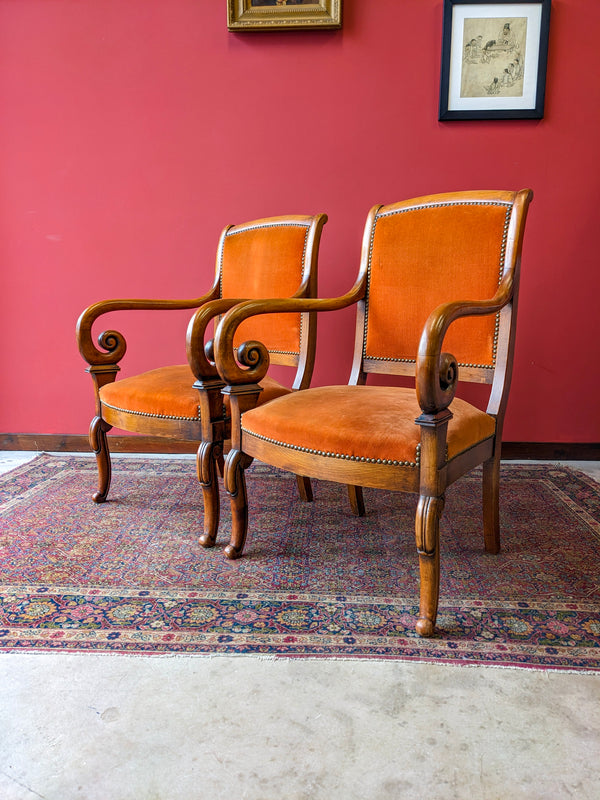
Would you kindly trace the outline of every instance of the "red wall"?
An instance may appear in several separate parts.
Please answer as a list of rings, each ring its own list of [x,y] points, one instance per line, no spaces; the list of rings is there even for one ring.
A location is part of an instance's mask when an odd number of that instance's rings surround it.
[[[545,120],[443,123],[437,122],[442,0],[344,0],[344,26],[340,32],[227,33],[223,0],[0,0],[0,195],[2,432],[85,433],[92,413],[91,383],[75,346],[74,325],[81,310],[94,300],[116,296],[183,297],[199,295],[212,278],[217,237],[224,224],[278,213],[329,213],[321,248],[321,294],[341,293],[356,275],[363,226],[369,206],[427,193],[465,188],[534,188],[525,246],[516,365],[505,435],[511,441],[600,441],[598,342],[598,169],[600,4],[584,0],[553,0]],[[172,320],[164,314],[117,327],[131,333],[127,372],[183,357],[184,315]],[[345,314],[321,318],[316,383],[347,380],[353,318]]]

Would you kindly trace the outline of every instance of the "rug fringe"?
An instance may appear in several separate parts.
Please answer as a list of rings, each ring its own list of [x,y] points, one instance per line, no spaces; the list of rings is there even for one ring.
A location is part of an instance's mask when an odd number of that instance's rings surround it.
[[[135,653],[123,651],[58,651],[39,648],[35,651],[27,650],[8,650],[1,653],[6,656],[16,655],[30,657],[54,655],[86,658],[87,657],[173,659],[195,659],[204,660],[227,659],[235,660],[244,659],[274,663],[287,662],[291,663],[306,662],[318,663],[331,662],[339,662],[359,664],[392,664],[399,666],[430,666],[438,668],[501,670],[510,670],[518,672],[554,673],[600,677],[600,669],[576,669],[558,666],[541,666],[524,664],[501,664],[485,662],[455,662],[412,658],[369,656],[362,657],[340,656],[297,656],[242,653],[169,653],[143,652]]]

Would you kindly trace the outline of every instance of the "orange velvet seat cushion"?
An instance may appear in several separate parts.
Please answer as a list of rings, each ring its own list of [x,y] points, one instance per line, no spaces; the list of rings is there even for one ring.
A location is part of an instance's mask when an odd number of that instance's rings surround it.
[[[100,388],[100,396],[102,403],[115,409],[143,416],[191,420],[200,419],[199,408],[199,391],[193,387],[195,378],[188,365],[184,364],[164,367],[119,380]],[[260,384],[263,388],[258,401],[263,403],[292,391],[267,376]],[[225,405],[228,411],[228,398],[224,397]]]
[[[267,406],[261,406],[246,412],[241,420],[244,436],[248,434],[295,449],[305,449],[325,455],[412,465],[418,463],[418,449],[421,429],[414,421],[421,413],[414,390],[395,387],[365,386],[330,386],[304,390],[275,400]],[[450,408],[454,416],[449,422],[447,441],[449,459],[495,434],[495,419],[461,399],[455,398]]]

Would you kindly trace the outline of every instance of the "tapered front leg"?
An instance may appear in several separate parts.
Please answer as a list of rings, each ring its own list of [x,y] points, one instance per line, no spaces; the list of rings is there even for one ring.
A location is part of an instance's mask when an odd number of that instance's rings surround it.
[[[100,416],[95,416],[91,423],[89,433],[89,440],[91,448],[95,454],[98,470],[98,491],[93,494],[93,501],[100,504],[106,500],[110,486],[111,480],[111,464],[110,453],[106,434],[112,427],[105,422]]]
[[[225,549],[225,555],[230,559],[237,559],[242,555],[247,533],[248,520],[247,492],[244,471],[254,460],[239,450],[231,450],[225,462],[224,481],[225,487],[229,495],[231,503],[232,529],[230,543]]]
[[[483,506],[484,540],[485,550],[490,553],[498,553],[500,549],[499,497],[500,469],[500,457],[498,453],[483,464]]]
[[[198,449],[197,458],[197,475],[202,489],[204,509],[204,532],[199,538],[199,543],[206,548],[214,546],[217,535],[220,517],[220,504],[217,468],[219,456],[223,457],[221,445],[210,442],[203,442]]]
[[[419,555],[420,575],[420,605],[419,618],[416,624],[416,632],[425,637],[433,636],[437,615],[439,596],[440,563],[439,542],[439,523],[444,505],[444,497],[435,497],[420,495],[416,517],[416,542]]]

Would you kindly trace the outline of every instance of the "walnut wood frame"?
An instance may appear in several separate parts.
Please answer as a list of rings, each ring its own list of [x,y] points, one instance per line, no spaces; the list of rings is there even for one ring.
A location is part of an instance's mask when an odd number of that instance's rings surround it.
[[[260,219],[237,226],[229,225],[222,231],[217,252],[215,278],[212,286],[203,296],[186,300],[119,299],[95,303],[83,312],[77,323],[77,342],[93,381],[95,400],[95,414],[90,426],[89,441],[97,460],[99,483],[93,498],[97,504],[106,500],[111,482],[111,462],[107,433],[114,427],[152,437],[157,436],[197,444],[197,475],[202,489],[204,504],[204,531],[199,540],[204,547],[214,545],[220,517],[218,474],[223,472],[223,457],[230,435],[230,418],[224,416],[221,389],[225,386],[214,365],[205,352],[205,336],[207,327],[211,321],[245,298],[221,298],[221,256],[227,235],[243,229],[286,224],[306,226],[305,248],[302,280],[293,297],[301,298],[314,297],[317,292],[318,251],[323,227],[327,220],[325,213],[312,216],[284,216]],[[102,403],[100,391],[103,386],[116,380],[127,346],[125,336],[117,330],[108,330],[99,334],[96,345],[92,332],[93,324],[103,315],[117,311],[172,311],[197,309],[188,326],[186,346],[189,365],[195,378],[200,414],[200,432],[197,421],[152,417],[115,409]],[[293,389],[305,388],[309,385],[314,365],[316,338],[316,316],[308,310],[302,313],[300,346],[299,355],[270,353],[272,363],[296,367]],[[302,499],[311,500],[310,481],[298,476],[298,488]]]
[[[363,240],[360,271],[354,286],[344,296],[326,299],[249,301],[232,308],[223,318],[215,338],[216,364],[231,400],[232,422],[232,446],[225,463],[224,482],[231,499],[232,513],[232,539],[226,551],[227,557],[236,558],[242,554],[248,523],[247,501],[244,471],[254,458],[298,474],[354,485],[419,493],[415,531],[421,578],[419,618],[415,627],[420,635],[431,636],[435,629],[439,592],[439,523],[443,508],[446,487],[478,465],[483,463],[484,539],[486,551],[496,553],[499,549],[499,471],[503,423],[512,373],[520,265],[525,220],[532,193],[527,189],[513,194],[506,240],[504,269],[496,294],[489,300],[454,302],[441,305],[431,313],[423,330],[415,364],[410,366],[415,377],[416,394],[422,413],[415,421],[420,427],[420,463],[413,469],[341,459],[326,458],[314,453],[280,446],[276,443],[243,434],[240,415],[253,406],[257,385],[268,369],[268,354],[260,342],[249,342],[241,357],[233,348],[234,333],[243,320],[256,314],[298,311],[332,311],[357,305],[357,327],[354,361],[349,384],[360,385],[366,383],[368,370],[363,357],[364,318],[368,287],[368,263],[371,231],[382,206],[373,207],[368,217]],[[455,395],[459,372],[456,358],[442,351],[444,336],[452,323],[461,317],[498,314],[498,344],[487,411],[496,421],[495,434],[448,461],[446,457],[446,438],[448,422],[453,417],[449,407]],[[496,192],[461,192],[422,199],[441,203],[462,200],[484,201]],[[466,372],[460,379],[481,380],[480,376]]]

